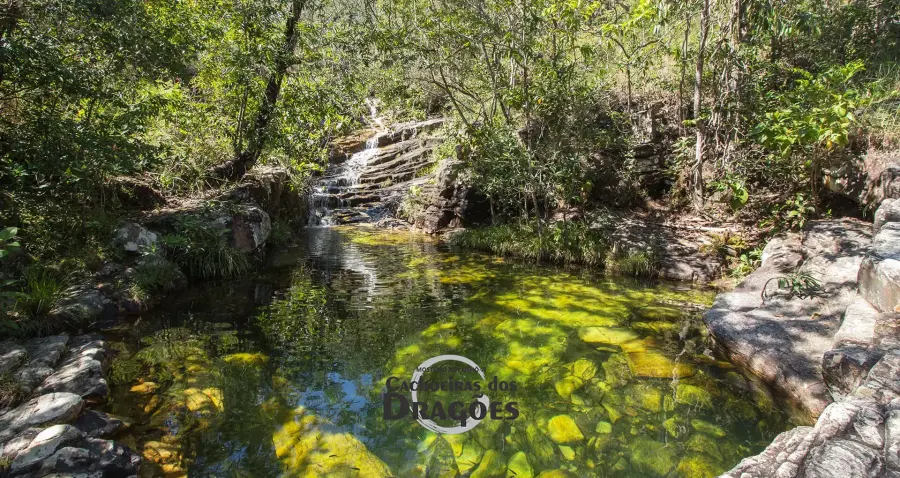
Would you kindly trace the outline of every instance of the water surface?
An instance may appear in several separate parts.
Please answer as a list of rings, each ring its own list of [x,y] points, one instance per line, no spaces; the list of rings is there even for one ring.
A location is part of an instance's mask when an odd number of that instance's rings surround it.
[[[152,313],[107,335],[121,352],[113,365],[110,411],[135,421],[126,442],[144,454],[147,475],[190,476],[649,476],[714,477],[762,448],[788,425],[764,388],[707,352],[699,312],[712,301],[712,293],[676,284],[649,285],[619,278],[590,277],[582,273],[448,250],[427,237],[362,228],[309,228],[295,246],[270,255],[263,272],[254,277],[195,287],[175,296]],[[410,419],[384,420],[385,381],[392,376],[409,381],[418,364],[440,354],[457,354],[471,359],[485,371],[485,381],[474,372],[428,372],[427,381],[506,383],[506,390],[484,390],[491,402],[514,403],[518,416],[503,412],[460,435],[437,435]],[[419,392],[420,402],[473,402],[472,390]],[[461,424],[439,416],[434,421],[443,427]]]

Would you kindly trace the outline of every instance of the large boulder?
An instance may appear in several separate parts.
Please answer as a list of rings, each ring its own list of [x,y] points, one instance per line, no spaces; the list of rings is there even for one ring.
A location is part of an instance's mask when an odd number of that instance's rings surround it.
[[[259,250],[265,243],[271,231],[271,220],[268,214],[258,206],[254,204],[235,203],[230,201],[192,201],[185,201],[177,207],[157,210],[144,216],[142,222],[162,232],[169,233],[183,232],[185,224],[204,224],[214,228],[223,229],[230,245],[243,252],[249,253]]]
[[[846,309],[856,296],[856,279],[858,269],[870,247],[870,225],[858,221],[846,219],[834,221],[814,221],[800,234],[790,234],[770,242],[765,249],[761,266],[732,291],[718,296],[704,319],[716,344],[734,362],[746,368],[783,395],[793,405],[800,420],[813,421],[832,400],[823,378],[822,356],[833,347],[834,339]],[[778,279],[793,273],[809,273],[821,283],[821,289],[799,298],[777,288]]]
[[[109,393],[109,389],[105,376],[109,361],[106,344],[99,336],[83,335],[72,339],[69,344],[69,348],[55,372],[46,378],[40,386],[35,389],[34,394],[42,394],[56,392],[67,392],[77,394],[90,403],[104,403]]]
[[[35,398],[0,416],[0,443],[4,443],[21,431],[31,427],[36,427],[53,423],[70,423],[78,416],[82,409],[84,402],[80,396],[72,393],[50,393]]]
[[[888,222],[883,225],[873,239],[872,251],[863,262],[859,272],[860,294],[877,309],[882,312],[889,312],[900,311],[900,267],[900,222]]]
[[[278,166],[256,166],[244,176],[240,184],[225,196],[230,202],[258,204],[270,217],[298,218],[302,216],[308,212],[308,194],[295,183],[289,171],[285,168]]]

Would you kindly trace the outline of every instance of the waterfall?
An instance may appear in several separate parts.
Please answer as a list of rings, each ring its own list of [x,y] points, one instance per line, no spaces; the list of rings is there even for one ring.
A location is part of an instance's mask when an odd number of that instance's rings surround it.
[[[309,214],[307,223],[311,226],[318,225],[328,226],[334,224],[331,217],[334,209],[346,208],[350,206],[341,196],[360,184],[360,177],[368,165],[370,160],[378,154],[378,147],[379,139],[386,131],[382,117],[378,116],[378,106],[381,102],[375,98],[366,98],[365,102],[369,110],[369,116],[365,121],[376,130],[367,140],[364,149],[355,153],[348,159],[342,163],[328,167],[324,176],[312,187],[309,200]]]

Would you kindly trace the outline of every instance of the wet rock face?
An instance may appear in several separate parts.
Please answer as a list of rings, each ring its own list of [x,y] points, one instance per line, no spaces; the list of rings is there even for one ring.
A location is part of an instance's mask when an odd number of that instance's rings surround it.
[[[115,417],[88,409],[89,404],[105,402],[109,391],[105,378],[105,374],[110,356],[106,343],[98,336],[88,334],[71,338],[65,335],[34,339],[20,346],[10,342],[0,343],[0,364],[10,370],[14,379],[22,379],[18,384],[32,396],[24,403],[0,411],[0,458],[9,462],[8,476],[131,476],[137,473],[142,459],[125,446],[102,438],[111,436],[126,427],[127,423]],[[31,386],[38,377],[43,377],[35,386]],[[21,350],[26,354],[24,359],[20,357]]]

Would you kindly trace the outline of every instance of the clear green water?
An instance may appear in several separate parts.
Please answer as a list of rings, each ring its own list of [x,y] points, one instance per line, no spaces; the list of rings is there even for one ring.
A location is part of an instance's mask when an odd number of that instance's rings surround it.
[[[712,301],[712,293],[677,285],[646,285],[623,279],[593,278],[551,267],[507,262],[483,255],[456,253],[417,235],[344,228],[307,230],[296,246],[271,255],[263,272],[255,277],[194,288],[174,296],[151,314],[107,334],[121,352],[112,366],[113,395],[108,410],[135,421],[126,441],[145,455],[145,474],[156,476],[576,476],[714,476],[732,467],[743,457],[761,450],[787,423],[763,388],[707,354],[698,312]],[[437,435],[410,419],[384,420],[382,396],[388,376],[408,381],[420,362],[440,354],[458,354],[475,361],[487,374],[482,387],[492,380],[516,383],[516,390],[485,390],[492,402],[515,403],[516,419],[487,418],[472,430],[458,435]],[[418,396],[422,402],[473,402],[472,392],[424,391]],[[475,372],[445,373],[431,371],[426,380],[479,380]],[[437,418],[436,423],[451,427],[459,422]]]

